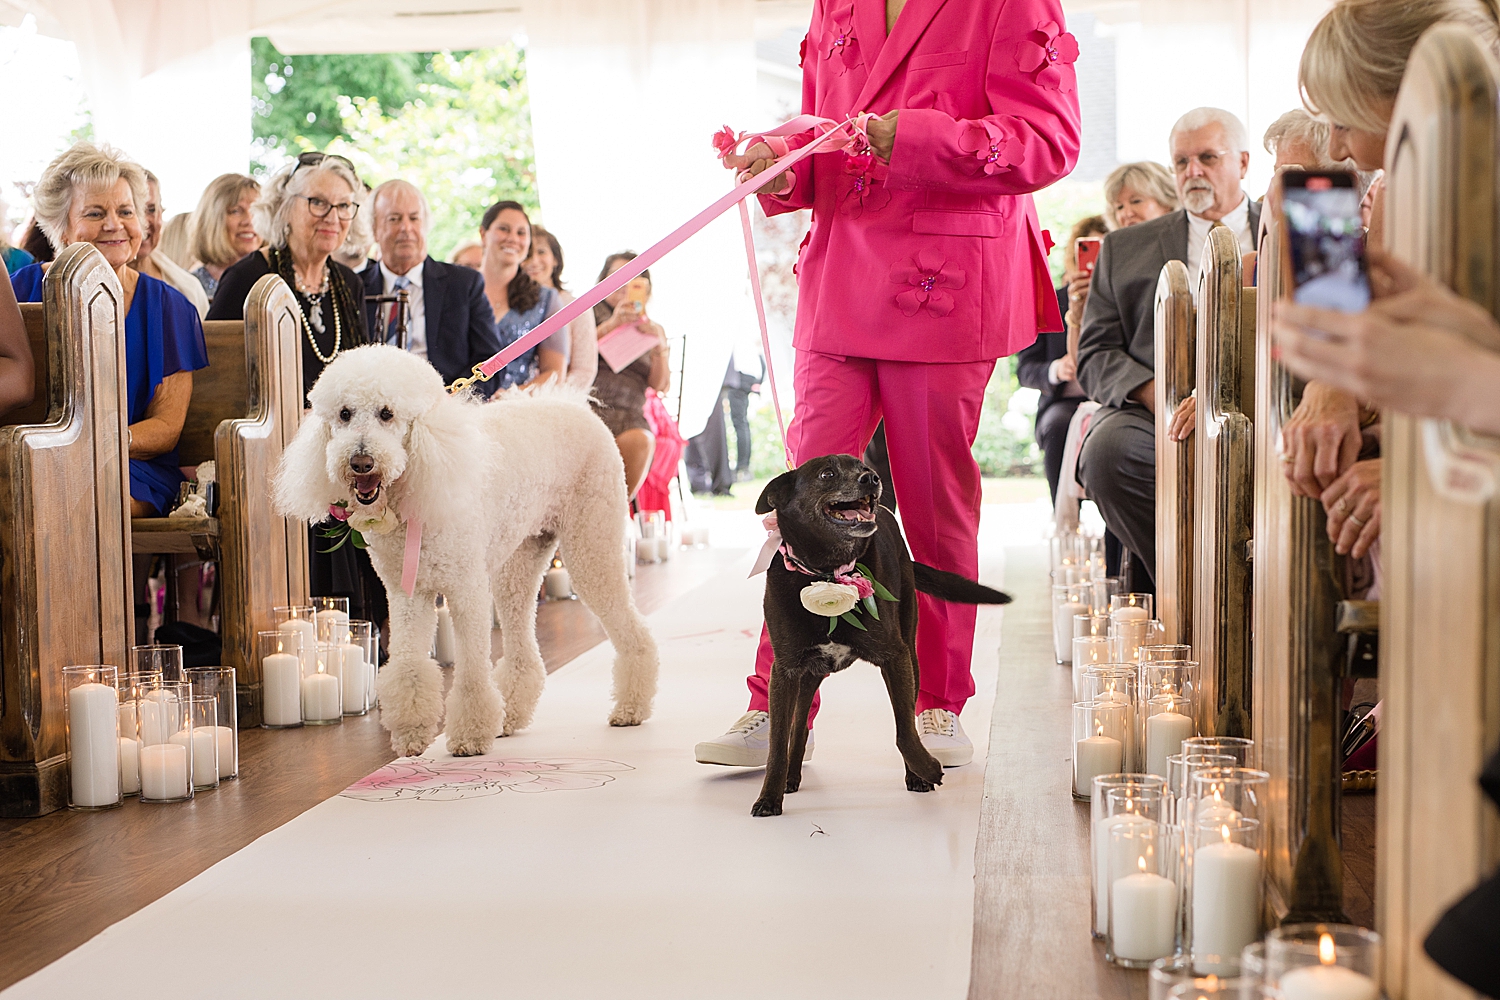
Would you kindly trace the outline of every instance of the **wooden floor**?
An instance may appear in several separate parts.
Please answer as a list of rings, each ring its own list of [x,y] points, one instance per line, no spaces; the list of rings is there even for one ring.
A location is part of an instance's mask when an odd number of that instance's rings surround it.
[[[254,729],[241,733],[241,776],[185,804],[147,805],[128,799],[122,808],[94,813],[61,811],[31,820],[0,820],[0,928],[0,990],[28,976],[105,929],[393,759],[387,736],[373,713],[335,726],[273,731]],[[639,608],[647,614],[709,579],[742,554],[739,550],[705,549],[681,552],[667,563],[639,567],[634,587]],[[579,601],[543,603],[538,609],[538,636],[549,673],[605,639],[598,622]]]
[[[1071,673],[1054,664],[1050,610],[1046,587],[1046,549],[1038,546],[1007,549],[1007,589],[1017,600],[1007,607],[976,858],[976,892],[970,1000],[1144,1000],[1148,995],[1146,973],[1119,969],[1103,960],[1103,945],[1090,935],[1089,803],[1073,803],[1069,790],[1071,761]],[[1346,796],[1343,814],[1344,893],[1347,914],[1356,925],[1373,926],[1374,868],[1374,794]]]

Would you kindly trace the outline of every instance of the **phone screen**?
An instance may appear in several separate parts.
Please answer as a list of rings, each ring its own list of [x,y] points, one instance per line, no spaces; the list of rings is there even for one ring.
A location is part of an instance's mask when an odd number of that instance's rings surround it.
[[[1082,237],[1077,240],[1075,246],[1075,257],[1079,269],[1086,273],[1092,273],[1098,258],[1102,244],[1102,239],[1095,237]]]
[[[1283,175],[1283,195],[1293,270],[1294,302],[1347,312],[1359,312],[1368,307],[1371,296],[1365,262],[1363,224],[1360,211],[1360,197],[1353,174],[1344,171],[1314,172],[1290,171]]]

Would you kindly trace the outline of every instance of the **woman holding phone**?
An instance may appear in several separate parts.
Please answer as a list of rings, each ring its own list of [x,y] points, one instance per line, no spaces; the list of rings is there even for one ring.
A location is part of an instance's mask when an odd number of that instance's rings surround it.
[[[529,217],[521,205],[513,201],[500,201],[491,206],[482,217],[480,229],[483,251],[481,270],[485,280],[485,291],[495,315],[498,338],[502,349],[520,339],[562,307],[557,291],[539,284],[522,267],[530,253],[532,234]],[[502,389],[519,385],[540,384],[552,379],[565,377],[568,363],[568,332],[564,328],[508,364],[495,376]]]
[[[624,462],[628,497],[633,499],[651,466],[656,441],[644,413],[647,387],[662,395],[670,385],[669,347],[663,329],[647,317],[646,304],[652,289],[649,269],[594,307],[600,358],[593,387],[600,404],[597,412],[612,433]],[[609,255],[599,275],[600,282],[638,255],[628,251]],[[632,359],[629,344],[644,346],[644,350]],[[613,337],[623,338],[620,344],[610,344]]]

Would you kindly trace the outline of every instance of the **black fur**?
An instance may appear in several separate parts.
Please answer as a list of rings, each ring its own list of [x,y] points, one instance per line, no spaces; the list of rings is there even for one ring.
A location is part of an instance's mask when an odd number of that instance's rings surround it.
[[[919,672],[916,654],[917,591],[958,603],[1005,604],[1010,597],[960,576],[912,562],[899,525],[889,510],[876,504],[883,488],[877,474],[850,455],[816,458],[768,483],[757,503],[757,513],[776,511],[782,537],[802,564],[829,579],[836,568],[858,560],[898,599],[894,603],[876,598],[879,621],[867,613],[855,615],[865,631],[840,619],[830,635],[827,617],[806,610],[801,603],[801,591],[816,578],[787,568],[780,557],[773,558],[768,571],[763,610],[775,656],[770,679],[770,745],[766,776],[752,816],[781,815],[783,794],[798,791],[811,701],[823,679],[860,658],[881,668],[896,716],[897,746],[906,764],[907,789],[926,793],[942,782],[942,767],[921,744],[914,721]],[[874,520],[847,521],[831,516],[829,504],[865,502],[873,509]]]

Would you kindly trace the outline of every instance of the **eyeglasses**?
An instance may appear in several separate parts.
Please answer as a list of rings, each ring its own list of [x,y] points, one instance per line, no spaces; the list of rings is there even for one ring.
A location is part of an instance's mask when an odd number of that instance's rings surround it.
[[[335,211],[339,220],[350,221],[357,213],[360,206],[351,202],[331,203],[324,199],[317,197],[296,195],[307,202],[309,212],[316,218],[326,218],[331,211]]]
[[[315,151],[308,151],[300,154],[297,158],[297,166],[292,173],[304,166],[315,166],[330,159],[342,164],[357,176],[357,172],[352,161],[338,154],[331,154]]]
[[[1206,151],[1190,157],[1182,156],[1176,157],[1173,162],[1175,172],[1180,175],[1186,172],[1191,162],[1195,160],[1206,170],[1212,170],[1218,167],[1224,157],[1230,154],[1230,150],[1221,150],[1219,151]]]

